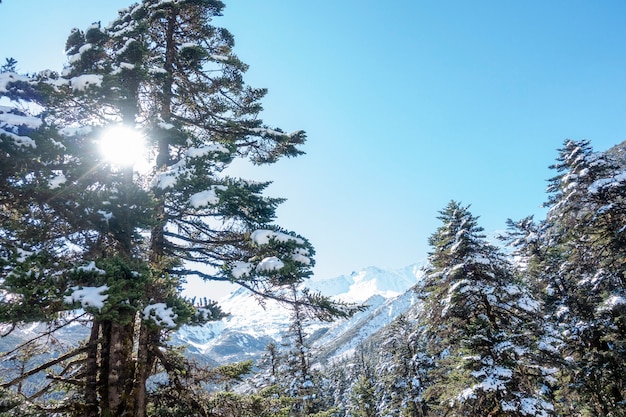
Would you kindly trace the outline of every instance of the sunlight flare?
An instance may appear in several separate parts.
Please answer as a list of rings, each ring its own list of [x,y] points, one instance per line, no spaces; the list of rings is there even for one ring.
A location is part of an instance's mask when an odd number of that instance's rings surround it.
[[[128,126],[120,125],[115,125],[105,129],[100,137],[99,146],[100,151],[105,160],[113,164],[121,166],[133,166],[145,159],[146,155],[146,148],[145,139],[141,132]]]

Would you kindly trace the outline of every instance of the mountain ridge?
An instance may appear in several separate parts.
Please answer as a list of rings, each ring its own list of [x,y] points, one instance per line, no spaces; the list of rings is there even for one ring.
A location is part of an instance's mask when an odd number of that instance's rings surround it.
[[[321,322],[306,323],[306,332],[311,336],[309,341],[314,349],[325,359],[349,354],[360,341],[389,323],[417,301],[410,289],[421,281],[421,265],[415,264],[399,269],[385,269],[372,266],[345,275],[324,279],[311,279],[306,286],[311,290],[340,301],[367,305],[367,309],[348,319],[342,319],[331,323]],[[218,322],[213,322],[200,326],[184,326],[173,335],[171,343],[177,345],[186,345],[193,356],[210,362],[221,363],[260,358],[269,342],[279,343],[290,324],[290,311],[273,300],[264,301],[262,306],[247,290],[240,288],[221,300],[220,305],[230,316]]]

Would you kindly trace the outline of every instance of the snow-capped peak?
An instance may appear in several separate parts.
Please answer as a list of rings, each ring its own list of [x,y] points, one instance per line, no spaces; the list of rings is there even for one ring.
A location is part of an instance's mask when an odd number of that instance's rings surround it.
[[[421,274],[421,269],[420,265],[412,265],[403,269],[397,270],[387,270],[375,267],[369,267],[357,272],[353,272],[348,275],[325,279],[314,278],[306,285],[311,289],[342,301],[358,303],[363,303],[372,296],[379,295],[385,298],[395,297],[402,294],[417,282]]]

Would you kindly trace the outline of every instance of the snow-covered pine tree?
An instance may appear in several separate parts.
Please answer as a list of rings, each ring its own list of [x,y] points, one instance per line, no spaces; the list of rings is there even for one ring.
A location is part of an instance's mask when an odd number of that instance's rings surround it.
[[[423,323],[428,351],[435,358],[435,366],[429,374],[430,383],[424,395],[434,415],[461,416],[549,416],[554,414],[549,397],[548,381],[554,371],[543,365],[538,349],[536,324],[539,319],[539,305],[516,277],[512,268],[499,250],[487,242],[477,221],[467,208],[453,201],[439,214],[443,225],[428,239],[432,249],[429,259],[430,265],[426,276],[425,289],[428,296],[424,308]]]
[[[374,381],[372,376],[361,374],[353,383],[350,389],[351,396],[350,399],[350,416],[359,417],[375,417],[377,414],[376,397]]]
[[[575,412],[585,415],[610,416],[626,415],[626,344],[626,235],[624,228],[626,221],[626,171],[623,164],[612,159],[610,154],[595,153],[588,141],[566,140],[552,169],[559,173],[550,180],[547,217],[541,226],[541,240],[544,250],[530,257],[531,272],[546,288],[546,304],[555,321],[564,343],[563,356],[568,359],[562,373],[560,396],[564,414]]]
[[[424,373],[428,368],[419,366],[417,358],[421,353],[417,350],[419,346],[417,324],[409,319],[405,315],[401,315],[385,328],[381,338],[382,342],[376,371],[376,396],[378,400],[377,412],[382,415],[395,416],[423,416],[425,412],[425,405],[423,399],[423,393],[426,386],[423,382]]]
[[[292,405],[290,415],[297,416],[320,416],[330,413],[330,405],[324,401],[324,396],[321,392],[324,377],[323,373],[313,369],[311,362],[312,354],[310,348],[306,326],[314,319],[332,320],[333,315],[323,317],[318,314],[311,315],[310,309],[306,307],[311,297],[308,289],[294,284],[290,290],[291,295],[285,294],[286,298],[290,297],[291,319],[290,326],[283,336],[282,348],[277,351],[270,344],[268,352],[270,369],[265,369],[265,374],[271,373],[269,380],[276,385],[280,393],[289,400]],[[333,307],[350,308],[354,311],[361,310],[365,307],[351,306],[337,301]]]
[[[345,379],[343,380],[345,393],[336,401],[337,407],[345,411],[347,416],[369,417],[377,415],[378,403],[380,400],[376,387],[378,380],[375,369],[377,357],[376,347],[379,343],[368,340],[362,342],[357,346],[353,355],[349,360],[340,364],[345,368]]]
[[[310,275],[314,251],[307,239],[272,224],[280,199],[263,197],[262,192],[269,185],[228,176],[224,170],[237,158],[249,158],[255,163],[271,163],[284,156],[297,156],[306,137],[302,131],[288,133],[265,126],[258,116],[265,90],[248,87],[243,83],[244,64],[232,53],[233,37],[227,30],[213,26],[212,19],[223,11],[222,2],[209,0],[145,0],[122,11],[109,27],[92,24],[86,31],[74,30],[67,40],[68,65],[61,75],[47,71],[28,77],[5,71],[0,77],[0,94],[18,104],[0,108],[0,253],[2,296],[0,318],[9,328],[24,322],[47,322],[53,328],[90,316],[91,334],[86,343],[1,385],[7,389],[35,372],[50,372],[50,390],[61,383],[67,394],[61,405],[46,410],[78,415],[146,415],[149,399],[145,382],[157,367],[170,368],[165,342],[168,333],[180,326],[218,319],[222,313],[212,301],[199,307],[179,295],[186,276],[240,283],[258,295],[288,302],[281,289],[300,283]],[[115,126],[118,137],[132,131],[141,133],[147,149],[142,161],[149,166],[133,170],[132,164],[108,161],[98,149],[104,134]],[[351,307],[335,304],[316,293],[299,299],[300,309],[324,318],[351,314]],[[35,407],[53,407],[35,397],[26,399]],[[130,136],[124,138],[118,153],[129,153]],[[82,306],[88,315],[62,313]]]

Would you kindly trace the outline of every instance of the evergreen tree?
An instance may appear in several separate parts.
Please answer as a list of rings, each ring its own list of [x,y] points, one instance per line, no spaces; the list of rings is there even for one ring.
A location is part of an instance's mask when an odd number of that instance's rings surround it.
[[[378,379],[376,375],[376,347],[379,344],[368,341],[363,341],[356,349],[354,355],[348,363],[347,379],[345,383],[347,390],[346,394],[340,400],[341,408],[346,410],[348,416],[354,416],[365,417],[378,415],[378,404],[380,400],[380,392],[377,388]]]
[[[562,374],[560,396],[564,414],[576,410],[583,415],[614,416],[626,415],[626,369],[624,365],[626,357],[626,325],[625,236],[626,206],[623,201],[626,190],[626,172],[607,154],[594,153],[588,141],[566,141],[559,151],[557,163],[550,167],[558,172],[550,181],[548,203],[549,211],[542,228],[541,240],[546,249],[542,255],[532,257],[532,272],[546,289],[546,303],[563,340],[563,354],[568,360]]]
[[[171,356],[162,354],[168,333],[185,324],[197,324],[223,316],[213,301],[199,305],[180,296],[181,286],[188,276],[239,283],[257,295],[293,303],[285,291],[310,276],[314,250],[306,239],[272,224],[279,200],[261,195],[267,185],[228,176],[223,171],[237,158],[248,158],[255,163],[271,163],[283,156],[297,156],[306,137],[301,130],[290,134],[265,126],[258,116],[265,90],[247,87],[242,80],[246,67],[232,51],[234,40],[228,31],[211,25],[223,8],[222,2],[209,0],[143,1],[119,12],[118,18],[106,29],[95,23],[85,31],[73,30],[67,41],[68,66],[60,75],[47,70],[29,78],[10,72],[0,73],[0,95],[28,105],[0,108],[0,260],[3,297],[0,303],[0,320],[13,326],[26,322],[48,322],[53,329],[77,318],[62,312],[82,307],[91,316],[89,340],[36,370],[54,372],[53,366],[65,361],[68,366],[50,381],[75,388],[57,408],[47,410],[82,415],[146,415],[148,409],[147,380],[157,366],[172,368]],[[141,133],[146,143],[148,168],[134,169],[131,163],[116,163],[104,158],[98,147],[103,135],[114,126]],[[298,301],[299,308],[324,319],[350,315],[352,308],[336,304],[318,294],[304,294]]]
[[[435,366],[429,374],[430,383],[424,395],[436,415],[459,416],[546,416],[553,415],[553,407],[549,399],[549,381],[554,371],[543,364],[536,337],[539,305],[515,276],[512,268],[498,249],[486,241],[476,219],[467,208],[453,201],[441,213],[442,226],[429,238],[432,249],[429,259],[431,266],[426,277],[425,287],[428,294],[423,317],[428,352],[435,358]]]
[[[425,405],[423,399],[423,392],[425,388],[423,372],[426,368],[416,360],[420,353],[417,349],[419,345],[418,334],[415,323],[409,321],[406,316],[401,315],[384,330],[376,376],[377,396],[379,400],[378,411],[384,415],[395,416],[423,416],[425,412]]]
[[[283,349],[277,352],[276,348],[272,345],[268,346],[268,357],[266,362],[269,367],[265,372],[271,371],[269,380],[276,384],[284,397],[288,398],[292,404],[291,415],[296,416],[321,416],[325,413],[332,413],[330,405],[325,402],[321,390],[324,383],[324,375],[313,369],[311,363],[312,355],[305,326],[314,319],[319,318],[330,320],[332,316],[323,317],[318,314],[312,316],[311,311],[301,304],[301,300],[307,300],[312,296],[307,288],[300,288],[294,285],[291,289],[291,324],[284,336]],[[360,306],[352,306],[336,301],[333,308],[341,307],[355,312],[364,309]],[[313,297],[320,297],[318,294]]]

